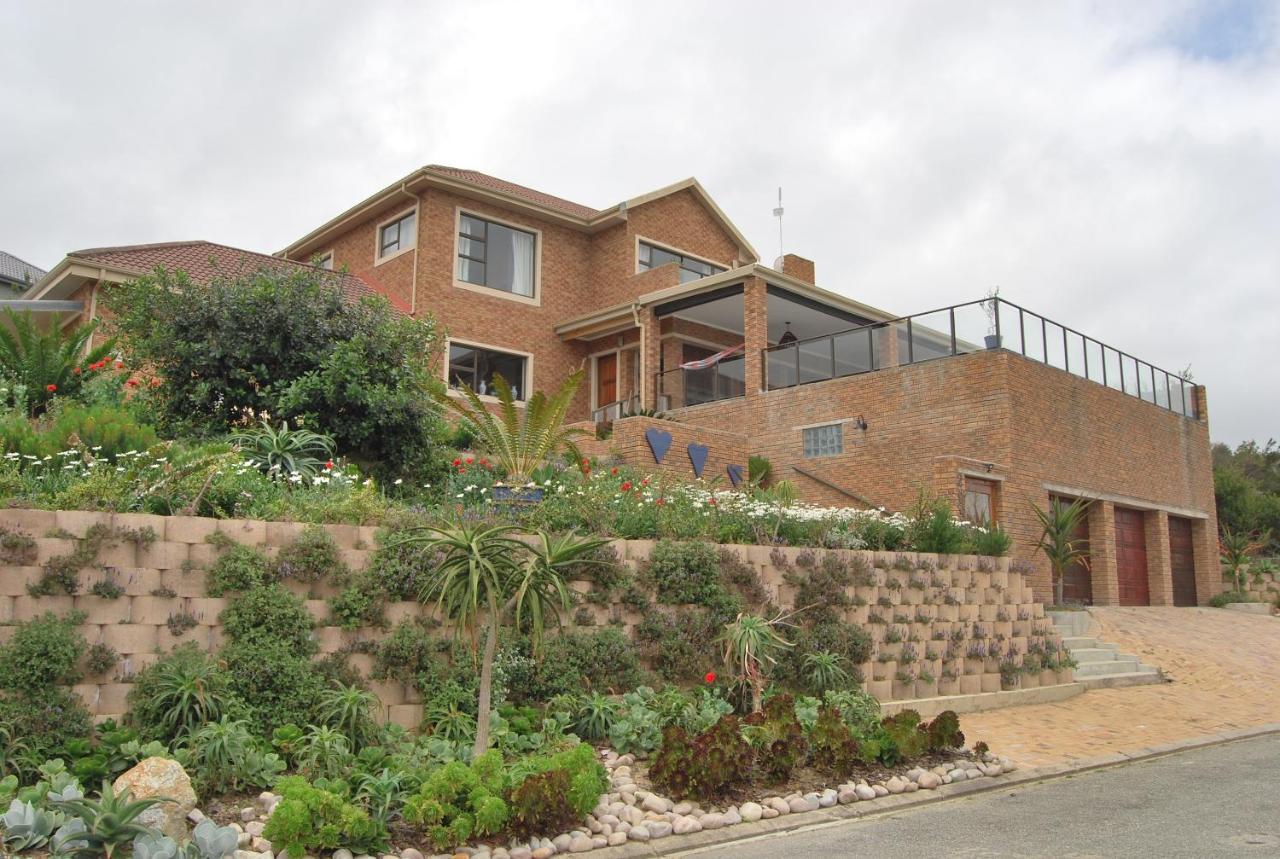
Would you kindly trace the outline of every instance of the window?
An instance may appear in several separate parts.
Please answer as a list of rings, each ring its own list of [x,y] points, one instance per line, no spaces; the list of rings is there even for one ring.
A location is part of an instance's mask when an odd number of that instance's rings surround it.
[[[466,214],[461,214],[458,244],[458,280],[526,297],[534,296],[535,237],[533,233],[486,221]]]
[[[642,241],[639,245],[639,267],[643,272],[675,261],[680,266],[680,282],[685,283],[725,271],[726,269],[694,258],[660,248]]]
[[[832,424],[807,428],[803,429],[803,454],[805,458],[811,458],[835,455],[843,453],[843,443],[842,424]]]
[[[317,255],[314,260],[313,265],[326,270],[333,270],[334,265],[333,252],[329,251],[323,254]]]
[[[456,388],[467,387],[482,395],[494,393],[494,375],[500,375],[511,385],[515,399],[520,400],[524,398],[527,357],[454,342],[450,344],[448,379],[449,385]]]
[[[964,504],[964,516],[967,521],[976,524],[994,524],[996,520],[994,499],[995,495],[995,482],[971,477],[965,477]]]
[[[414,246],[415,242],[414,231],[416,216],[414,212],[409,212],[395,220],[380,226],[378,236],[378,258],[383,259]]]

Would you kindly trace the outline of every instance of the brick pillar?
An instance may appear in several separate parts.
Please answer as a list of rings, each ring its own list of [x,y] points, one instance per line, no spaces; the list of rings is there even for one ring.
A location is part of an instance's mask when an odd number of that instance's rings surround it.
[[[660,365],[661,336],[659,320],[651,307],[644,307],[640,313],[640,351],[641,369],[640,380],[642,408],[657,409],[657,375]]]
[[[1119,605],[1117,562],[1116,564],[1114,503],[1107,501],[1095,501],[1089,506],[1088,517],[1093,604],[1101,606]]]
[[[1168,520],[1168,512],[1161,510],[1156,511],[1147,511],[1144,517],[1145,527],[1145,536],[1148,570],[1150,606],[1173,606],[1173,590]]]
[[[1192,535],[1195,569],[1197,604],[1207,605],[1211,597],[1227,589],[1228,585],[1224,582],[1217,535],[1216,518],[1192,520]]]
[[[767,288],[765,282],[756,276],[745,281],[743,298],[745,357],[744,355],[746,397],[751,398],[759,395],[764,385],[763,350],[768,347],[767,320]]]

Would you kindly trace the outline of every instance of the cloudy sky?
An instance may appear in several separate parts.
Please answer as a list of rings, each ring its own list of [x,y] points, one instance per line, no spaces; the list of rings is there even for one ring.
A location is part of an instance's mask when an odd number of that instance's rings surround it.
[[[198,238],[272,252],[420,164],[439,163],[478,169],[599,208],[691,175],[698,177],[769,262],[779,251],[774,196],[784,187],[786,250],[815,259],[821,285],[903,315],[982,296],[988,289],[1174,372],[1186,367],[1209,388],[1212,435],[1225,442],[1280,434],[1280,2],[979,3],[536,2],[41,3],[0,0],[0,201],[0,247],[47,269],[76,247]]]

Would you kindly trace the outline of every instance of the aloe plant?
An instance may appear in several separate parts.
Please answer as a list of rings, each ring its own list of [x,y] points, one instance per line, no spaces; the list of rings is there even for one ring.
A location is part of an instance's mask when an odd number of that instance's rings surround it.
[[[776,655],[793,646],[780,632],[781,627],[788,625],[789,614],[780,613],[772,618],[767,618],[757,615],[741,613],[734,620],[726,624],[719,640],[724,646],[724,661],[740,682],[747,686],[751,691],[753,712],[761,712],[763,693],[768,669],[777,662]]]
[[[258,427],[243,430],[229,436],[228,440],[242,450],[247,460],[264,473],[275,473],[282,476],[297,475],[308,478],[317,474],[334,453],[334,442],[331,437],[299,427],[291,429],[287,421],[282,421],[277,428],[264,419]]]
[[[110,859],[122,846],[130,845],[137,837],[152,834],[152,829],[136,821],[141,814],[152,807],[168,800],[161,798],[133,799],[127,788],[117,795],[109,781],[104,780],[98,799],[79,798],[56,803],[59,809],[83,822],[85,830],[74,837],[77,845],[65,851],[69,856],[79,857],[106,856]]]

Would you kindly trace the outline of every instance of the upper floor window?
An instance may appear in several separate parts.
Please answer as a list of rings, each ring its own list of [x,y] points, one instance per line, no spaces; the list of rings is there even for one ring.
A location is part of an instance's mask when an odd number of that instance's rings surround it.
[[[317,267],[327,270],[333,270],[334,266],[334,259],[332,251],[328,251],[315,257],[313,263]]]
[[[416,213],[411,211],[391,221],[380,226],[378,232],[378,259],[384,259],[413,247],[415,243],[414,228],[416,221]]]
[[[451,341],[449,352],[448,382],[451,387],[468,387],[480,395],[494,395],[494,375],[501,375],[512,387],[514,400],[522,400],[525,395],[526,374],[528,359],[524,356]]]
[[[842,424],[837,423],[803,429],[803,457],[810,458],[836,455],[843,452],[843,443]]]
[[[458,246],[458,280],[530,298],[534,296],[535,237],[533,233],[463,214],[460,218]]]
[[[685,283],[725,271],[724,267],[714,265],[698,259],[658,247],[645,242],[639,242],[639,268],[643,271],[658,267],[673,262],[679,264],[680,283]]]

